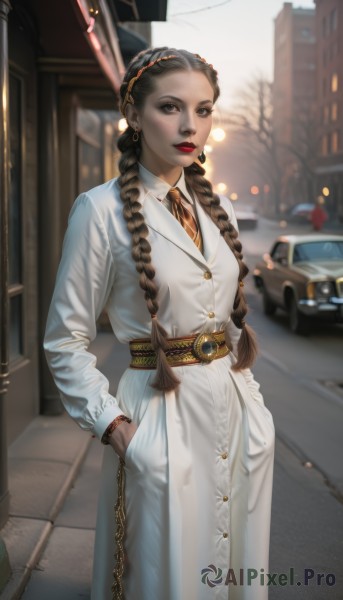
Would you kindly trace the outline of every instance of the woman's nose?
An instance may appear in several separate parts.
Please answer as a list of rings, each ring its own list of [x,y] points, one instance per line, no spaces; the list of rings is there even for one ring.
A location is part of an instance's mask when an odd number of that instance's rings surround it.
[[[191,112],[186,111],[183,113],[183,117],[181,123],[181,130],[183,133],[194,134],[196,131],[196,126],[194,116]]]

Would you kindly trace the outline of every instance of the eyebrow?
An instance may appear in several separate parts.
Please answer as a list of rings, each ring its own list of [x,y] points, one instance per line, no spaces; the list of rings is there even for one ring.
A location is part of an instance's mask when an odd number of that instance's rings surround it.
[[[179,98],[172,95],[165,95],[158,98],[159,101],[165,99],[170,99],[183,103],[183,100]],[[200,105],[208,104],[209,103],[213,104],[213,100],[209,99],[207,100],[203,100],[197,103]]]

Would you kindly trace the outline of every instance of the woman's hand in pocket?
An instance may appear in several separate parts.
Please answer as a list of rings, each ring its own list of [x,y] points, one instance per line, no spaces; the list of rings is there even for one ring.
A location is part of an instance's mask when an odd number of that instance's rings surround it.
[[[110,444],[118,456],[124,460],[125,458],[126,450],[129,444],[137,429],[137,425],[132,422],[130,423],[123,421],[112,433],[109,440]]]

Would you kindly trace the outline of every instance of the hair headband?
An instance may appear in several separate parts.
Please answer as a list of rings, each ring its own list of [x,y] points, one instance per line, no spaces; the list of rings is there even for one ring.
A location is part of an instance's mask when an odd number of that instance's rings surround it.
[[[177,58],[177,55],[170,55],[162,57],[156,59],[156,60],[152,61],[138,71],[136,76],[132,77],[128,83],[127,90],[123,101],[120,110],[125,118],[125,109],[128,104],[134,104],[134,100],[131,94],[132,89],[135,83],[146,70],[161,61]],[[208,63],[205,59],[201,57],[197,54],[193,55],[202,62],[206,64],[213,69],[213,65]]]

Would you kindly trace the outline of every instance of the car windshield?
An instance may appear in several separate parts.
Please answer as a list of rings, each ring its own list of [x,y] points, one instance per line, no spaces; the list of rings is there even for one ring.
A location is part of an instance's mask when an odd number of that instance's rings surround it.
[[[323,240],[322,241],[308,242],[295,245],[294,249],[293,258],[293,263],[304,261],[314,261],[338,259],[343,259],[343,242],[339,241]]]

